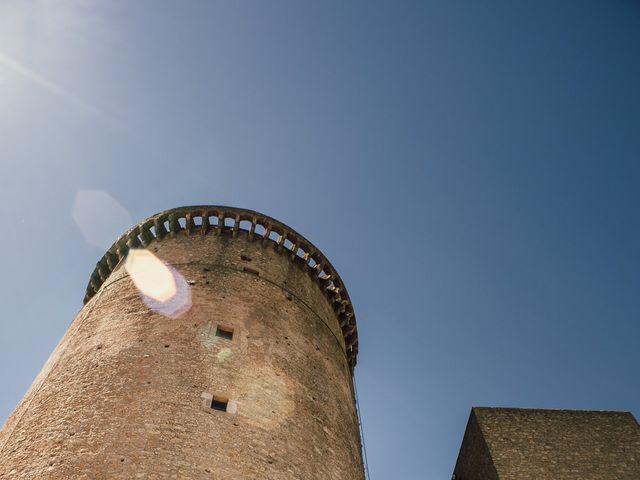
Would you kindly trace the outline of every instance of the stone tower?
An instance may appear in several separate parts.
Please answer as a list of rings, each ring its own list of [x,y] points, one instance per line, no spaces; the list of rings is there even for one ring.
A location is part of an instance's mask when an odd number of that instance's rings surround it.
[[[130,229],[102,257],[89,281],[84,305],[34,383],[0,432],[0,479],[161,479],[360,480],[364,478],[352,377],[358,347],[355,319],[348,293],[332,265],[314,245],[287,226],[258,212],[226,207],[202,206],[173,209],[153,216]],[[143,248],[155,254],[178,279],[175,294],[183,298],[164,313],[161,308],[175,300],[157,302],[142,295],[127,270],[127,254]]]

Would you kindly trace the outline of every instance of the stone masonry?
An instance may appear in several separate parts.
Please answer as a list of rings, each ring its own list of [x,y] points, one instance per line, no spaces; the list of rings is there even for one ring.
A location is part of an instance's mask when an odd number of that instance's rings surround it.
[[[362,480],[364,476],[352,377],[357,351],[357,334],[351,301],[339,277],[324,255],[303,237],[274,219],[248,210],[204,206],[169,210],[138,224],[120,238],[98,264],[87,289],[86,302],[35,381],[0,432],[0,479],[151,479]],[[146,248],[178,271],[188,282],[193,304],[187,312],[173,320],[146,307],[122,264],[130,248]],[[214,409],[222,404],[227,411]]]
[[[453,475],[454,480],[640,480],[640,428],[634,417],[627,412],[498,408],[476,408],[472,409]]]

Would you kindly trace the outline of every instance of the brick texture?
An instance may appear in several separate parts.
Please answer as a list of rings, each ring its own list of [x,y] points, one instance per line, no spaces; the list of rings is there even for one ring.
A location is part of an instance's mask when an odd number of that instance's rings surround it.
[[[498,480],[498,476],[489,450],[479,425],[474,411],[472,410],[466,429],[454,473],[455,480],[463,479],[474,480]]]
[[[147,246],[156,255],[176,268],[189,281],[192,295],[192,308],[175,320],[148,310],[121,263],[79,313],[44,368],[0,432],[0,480],[27,479],[160,479],[169,478],[202,479],[360,480],[364,478],[351,374],[343,335],[334,310],[316,281],[288,255],[261,241],[251,241],[247,234],[191,235],[183,231]],[[235,413],[216,411],[206,406],[208,395],[227,398]],[[234,329],[232,341],[214,335],[218,323]]]
[[[632,415],[625,412],[519,409],[499,408],[473,408],[454,472],[456,479],[461,480],[624,480],[640,480],[640,428]],[[489,464],[496,471],[490,474]]]

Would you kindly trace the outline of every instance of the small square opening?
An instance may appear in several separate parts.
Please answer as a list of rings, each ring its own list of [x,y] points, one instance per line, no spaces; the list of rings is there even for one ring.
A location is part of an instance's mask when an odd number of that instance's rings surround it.
[[[221,325],[217,325],[216,331],[215,335],[224,339],[228,340],[232,340],[234,331],[233,327],[229,327]]]
[[[211,403],[211,408],[214,410],[225,412],[227,411],[228,401],[228,399],[223,397],[214,396]]]

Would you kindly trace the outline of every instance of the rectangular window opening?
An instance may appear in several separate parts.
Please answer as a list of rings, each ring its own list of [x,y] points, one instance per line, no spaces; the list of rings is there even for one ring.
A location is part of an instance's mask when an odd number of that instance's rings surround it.
[[[215,335],[224,339],[228,340],[232,340],[234,331],[233,327],[224,326],[222,325],[218,325],[216,331]]]
[[[241,230],[248,231],[250,230],[252,224],[251,221],[247,220],[241,220],[239,224],[239,227]]]
[[[211,404],[211,408],[214,410],[225,412],[227,411],[228,402],[228,398],[216,396],[214,394]]]

